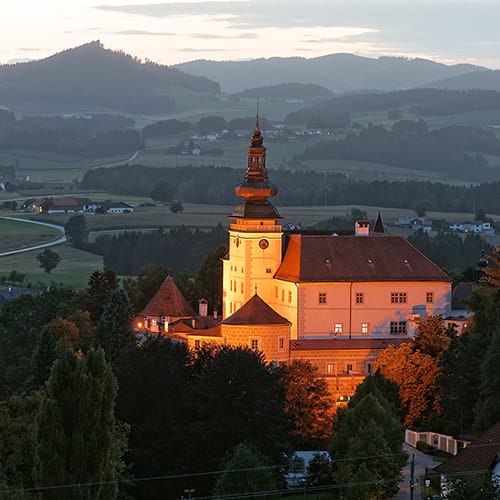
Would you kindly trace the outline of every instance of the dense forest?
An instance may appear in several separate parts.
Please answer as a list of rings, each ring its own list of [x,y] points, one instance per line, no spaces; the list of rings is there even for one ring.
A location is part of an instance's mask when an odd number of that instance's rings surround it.
[[[28,150],[47,151],[90,158],[110,156],[127,152],[134,152],[144,147],[144,142],[139,132],[133,129],[134,120],[123,116],[104,114],[67,116],[27,117],[18,120],[12,112],[5,110],[0,110],[0,150]]]
[[[332,96],[334,94],[330,90],[320,85],[309,83],[311,84],[291,83],[276,84],[278,85],[263,86],[245,90],[234,94],[236,97],[263,98],[280,98],[282,99],[291,98],[300,99],[298,98],[306,99],[319,97],[323,98]]]
[[[500,180],[500,165],[489,164],[484,154],[500,156],[500,142],[493,132],[474,127],[452,126],[430,131],[422,119],[418,121],[402,120],[395,123],[390,130],[381,125],[369,126],[358,134],[350,133],[343,139],[325,141],[306,149],[304,153],[297,156],[299,160],[345,159],[372,162],[411,169],[445,173],[449,178],[473,181]]]
[[[26,102],[32,101],[41,102],[103,106],[109,108],[131,113],[161,113],[175,111],[175,101],[167,92],[163,93],[157,90],[177,86],[197,92],[216,93],[220,91],[219,84],[206,78],[191,76],[177,69],[148,62],[143,62],[122,52],[115,52],[104,48],[98,40],[75,48],[69,49],[39,61],[0,66],[0,79],[2,83],[2,95],[0,104],[10,104],[21,101]]]
[[[308,123],[315,119],[327,121],[330,114],[391,110],[407,108],[417,116],[450,115],[474,111],[491,111],[500,109],[500,92],[484,90],[473,90],[465,91],[441,89],[431,89],[415,89],[387,92],[353,93],[335,97],[327,101],[300,110],[287,115],[285,122],[291,125]]]
[[[474,186],[456,186],[440,183],[410,181],[398,182],[381,181],[367,182],[355,182],[338,173],[329,173],[325,174],[312,171],[271,170],[269,179],[280,188],[275,203],[282,206],[298,206],[339,205],[350,204],[413,209],[422,204],[430,211],[449,211],[472,212],[481,209],[490,214],[500,214],[499,182],[489,182]],[[161,180],[165,180],[176,188],[178,198],[186,202],[231,205],[238,203],[233,188],[243,179],[243,172],[232,168],[211,166],[197,167],[154,168],[141,165],[125,165],[111,168],[98,168],[86,172],[78,187],[85,189],[95,189],[104,190],[113,194],[123,194],[149,196],[154,185]]]

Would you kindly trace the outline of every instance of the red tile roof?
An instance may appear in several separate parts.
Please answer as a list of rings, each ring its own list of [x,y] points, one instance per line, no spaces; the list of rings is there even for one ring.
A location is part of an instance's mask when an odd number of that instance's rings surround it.
[[[291,351],[296,350],[342,350],[365,349],[384,349],[390,346],[398,347],[400,345],[404,343],[411,343],[412,339],[404,337],[406,338],[391,338],[377,339],[363,338],[341,339],[301,339],[291,341],[290,346]]]
[[[221,324],[232,325],[290,325],[291,323],[285,318],[277,313],[256,294],[232,315],[225,319]]]
[[[196,316],[196,314],[177,287],[172,277],[168,276],[167,277],[151,300],[140,314],[142,316],[152,316],[189,317]]]
[[[291,234],[282,263],[274,277],[285,281],[302,282],[371,281],[451,281],[449,276],[402,237],[389,235],[365,236],[343,236]]]
[[[487,471],[493,468],[498,459],[497,457],[500,452],[500,421],[498,421],[469,445],[461,450],[456,455],[434,469],[436,472],[445,473],[463,471]]]

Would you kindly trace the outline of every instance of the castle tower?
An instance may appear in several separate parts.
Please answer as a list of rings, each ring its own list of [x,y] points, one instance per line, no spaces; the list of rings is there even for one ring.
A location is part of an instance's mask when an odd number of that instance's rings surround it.
[[[248,161],[244,180],[235,189],[235,193],[243,198],[243,202],[237,206],[229,217],[231,221],[229,232],[229,253],[223,264],[223,317],[226,318],[235,312],[257,292],[261,298],[269,304],[273,304],[275,300],[275,290],[273,277],[281,262],[282,254],[282,228],[278,221],[282,219],[277,210],[268,198],[277,195],[277,188],[269,182],[265,163],[266,149],[263,145],[263,141],[257,115],[255,128],[248,151]]]

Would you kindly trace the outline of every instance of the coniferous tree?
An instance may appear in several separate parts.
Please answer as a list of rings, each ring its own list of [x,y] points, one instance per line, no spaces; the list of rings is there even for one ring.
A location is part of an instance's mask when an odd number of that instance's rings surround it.
[[[106,359],[116,368],[123,353],[130,345],[134,343],[135,339],[131,331],[134,312],[131,304],[125,291],[121,288],[118,288],[112,292],[106,305],[104,306],[102,314],[97,324],[95,341],[103,349],[106,355]]]
[[[32,364],[33,368],[33,387],[41,387],[49,378],[51,368],[56,358],[56,338],[52,329],[45,327],[43,330],[36,349],[33,356],[33,360]]]
[[[126,446],[126,433],[116,422],[114,412],[117,384],[110,366],[106,361],[102,350],[92,350],[80,359],[63,341],[58,344],[59,353],[47,385],[47,394],[41,405],[38,417],[38,428],[34,477],[36,486],[75,485],[67,488],[43,489],[41,493],[43,498],[69,500],[89,499],[110,500],[116,498],[118,490],[116,481],[122,469],[121,457]]]
[[[85,306],[88,311],[93,322],[97,321],[100,317],[104,307],[113,291],[119,286],[119,280],[114,271],[110,270],[106,270],[102,271],[94,271],[89,278],[89,286],[85,293]]]

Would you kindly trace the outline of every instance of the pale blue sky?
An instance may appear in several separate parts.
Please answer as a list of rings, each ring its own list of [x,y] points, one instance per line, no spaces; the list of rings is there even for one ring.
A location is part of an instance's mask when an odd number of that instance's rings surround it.
[[[347,52],[372,57],[387,55],[428,58],[446,63],[467,62],[500,69],[500,0],[256,0],[218,1],[70,0],[1,0],[0,13],[2,24],[0,51],[0,63],[42,58],[59,51],[98,39],[108,48],[119,49],[143,59],[149,59],[166,65],[196,59],[230,60],[277,56],[296,56],[311,57],[338,52]]]

